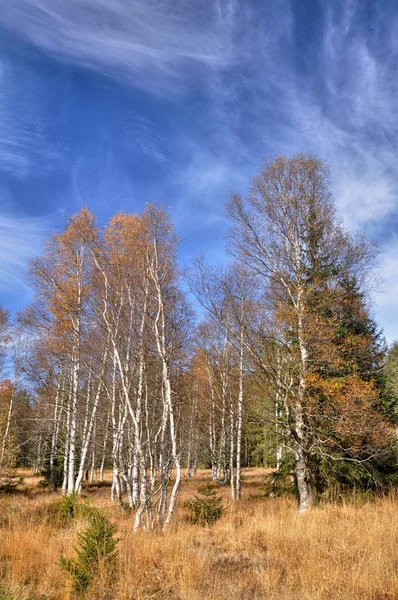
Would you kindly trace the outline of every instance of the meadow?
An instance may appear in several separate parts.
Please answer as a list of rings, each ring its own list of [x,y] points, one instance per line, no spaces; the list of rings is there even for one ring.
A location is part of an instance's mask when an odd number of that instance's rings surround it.
[[[355,495],[343,503],[320,505],[299,517],[294,498],[269,498],[264,495],[264,482],[267,472],[263,469],[246,469],[243,474],[243,496],[241,502],[233,504],[229,499],[229,490],[224,488],[218,490],[226,509],[224,515],[211,527],[190,524],[186,518],[185,502],[194,496],[199,486],[210,480],[210,471],[201,471],[191,480],[183,479],[178,507],[171,525],[166,532],[140,531],[134,535],[132,528],[132,515],[109,500],[109,483],[85,485],[83,502],[101,508],[111,522],[115,523],[119,540],[116,557],[109,565],[103,565],[84,597],[90,600],[261,600],[392,600],[398,598],[398,497],[393,492],[382,498],[367,502]],[[25,471],[24,482],[17,493],[0,497],[0,600],[65,600],[79,597],[70,579],[59,566],[59,556],[74,557],[77,535],[85,526],[84,516],[67,523],[54,522],[50,508],[59,500],[60,494],[47,491],[39,486],[39,479]]]

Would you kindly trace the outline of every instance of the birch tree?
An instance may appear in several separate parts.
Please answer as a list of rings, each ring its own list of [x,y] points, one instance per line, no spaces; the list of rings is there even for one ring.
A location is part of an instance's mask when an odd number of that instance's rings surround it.
[[[171,520],[181,479],[181,452],[177,427],[179,408],[176,404],[177,391],[176,386],[189,315],[183,296],[178,287],[175,251],[176,241],[173,229],[164,211],[149,205],[142,215],[116,215],[105,230],[103,241],[91,250],[97,274],[96,312],[109,339],[110,354],[112,358],[111,377],[106,387],[111,407],[110,411],[113,433],[113,489],[121,503],[122,487],[126,487],[130,506],[136,509],[134,529],[140,528],[144,516],[148,527],[166,527]],[[174,481],[169,495],[169,482],[174,471]],[[157,503],[156,519],[154,508]]]
[[[374,253],[373,248],[362,239],[352,240],[337,221],[328,183],[328,170],[321,161],[311,156],[299,155],[290,159],[283,156],[265,162],[258,176],[254,178],[248,199],[244,200],[238,195],[232,196],[227,207],[232,224],[229,247],[233,255],[258,277],[268,310],[280,325],[278,336],[288,353],[294,380],[289,390],[288,409],[289,442],[295,457],[295,475],[299,499],[299,512],[305,512],[314,501],[311,482],[311,456],[314,451],[314,432],[311,428],[309,390],[314,347],[320,334],[319,310],[314,299],[323,300],[326,290],[335,288],[337,282],[349,273],[355,273],[358,281],[364,281],[369,271]],[[262,359],[259,363],[268,377],[271,371]]]
[[[93,215],[85,208],[80,213],[71,218],[65,231],[60,234],[53,235],[47,245],[43,256],[32,261],[30,268],[30,277],[35,286],[37,303],[45,304],[41,311],[43,318],[41,326],[64,346],[69,365],[70,382],[67,407],[67,452],[65,456],[67,470],[66,491],[70,495],[75,489],[79,401],[81,379],[81,352],[83,339],[87,332],[91,286],[90,280],[92,264],[89,248],[98,234]]]
[[[239,500],[241,495],[241,464],[244,397],[244,372],[248,364],[248,355],[246,348],[247,313],[252,311],[249,289],[252,283],[241,269],[236,265],[217,274],[199,259],[188,278],[191,290],[199,301],[209,312],[210,317],[205,327],[201,326],[202,336],[206,329],[212,331],[205,342],[208,347],[205,360],[208,383],[208,392],[210,396],[209,442],[213,479],[219,483],[230,483],[232,499]],[[226,467],[227,431],[229,451],[228,462],[228,475]],[[216,440],[218,431],[220,440],[217,460]],[[219,428],[216,427],[216,412],[219,412]],[[221,466],[224,473],[222,482],[220,478]],[[217,351],[217,341],[220,347]]]

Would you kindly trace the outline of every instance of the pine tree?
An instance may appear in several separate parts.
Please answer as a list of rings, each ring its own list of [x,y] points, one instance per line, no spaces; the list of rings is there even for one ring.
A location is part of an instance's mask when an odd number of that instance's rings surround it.
[[[324,493],[333,487],[345,490],[354,486],[367,489],[382,489],[397,479],[398,474],[395,445],[383,402],[383,381],[381,370],[386,350],[383,335],[369,315],[364,298],[354,277],[344,277],[330,293],[324,292],[323,302],[319,304],[318,323],[320,334],[320,344],[314,346],[312,361],[312,384],[309,391],[313,407],[311,423],[317,437],[323,442],[312,456],[311,480],[318,493]],[[325,351],[319,350],[322,344]]]
[[[78,540],[76,548],[76,558],[68,559],[61,557],[59,561],[60,566],[73,578],[74,584],[77,591],[83,591],[87,589],[94,579],[101,564],[106,564],[112,561],[115,557],[115,553],[119,538],[114,537],[116,526],[109,523],[101,511],[97,510],[92,513],[88,527],[78,534]]]

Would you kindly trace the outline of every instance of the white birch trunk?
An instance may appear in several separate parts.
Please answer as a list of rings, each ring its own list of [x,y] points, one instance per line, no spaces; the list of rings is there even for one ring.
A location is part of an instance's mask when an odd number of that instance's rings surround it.
[[[69,387],[68,392],[68,396],[66,416],[65,429],[65,438],[64,459],[63,472],[64,474],[62,488],[62,492],[65,496],[66,492],[67,494],[68,476],[69,446],[70,442],[70,427],[71,407],[72,381],[72,373]]]
[[[8,440],[9,438],[12,417],[14,401],[15,393],[15,385],[12,385],[10,392],[10,397],[9,404],[7,412],[6,424],[3,436],[0,457],[0,475],[1,477],[4,465],[3,463]]]
[[[110,417],[110,411],[108,411],[106,423],[105,428],[104,438],[102,451],[102,455],[100,469],[100,473],[99,477],[100,483],[103,483],[104,479],[104,472],[106,457],[106,453],[108,437],[108,432]]]
[[[230,423],[230,446],[229,469],[230,484],[231,492],[231,496],[234,501],[236,499],[235,476],[234,462],[235,452],[235,431],[234,422],[235,420],[233,396],[231,392],[230,399],[229,409]]]
[[[79,359],[77,355],[78,350],[75,349],[76,354],[73,359],[72,368],[72,393],[70,411],[69,445],[68,460],[68,468],[67,489],[66,491],[67,495],[71,495],[74,491],[75,487],[75,471],[76,449],[77,427],[77,412],[78,408],[77,404],[78,388],[79,372],[80,368]]]
[[[238,391],[237,414],[236,450],[236,485],[235,498],[240,501],[241,495],[241,449],[242,427],[243,403],[243,328],[242,326],[240,336],[239,359],[239,382]]]
[[[50,478],[52,490],[55,491],[56,487],[55,470],[55,458],[57,449],[57,445],[58,435],[60,424],[61,413],[63,405],[63,395],[64,377],[61,369],[59,374],[54,409],[54,415],[51,445],[49,467],[50,465]]]
[[[80,462],[77,476],[74,489],[76,492],[80,493],[83,479],[87,453],[89,448],[94,427],[100,398],[103,388],[106,362],[108,354],[108,342],[104,349],[102,360],[101,371],[99,375],[96,393],[93,404],[90,417],[88,417],[88,410],[86,413],[85,434],[83,438],[83,442],[81,452]],[[87,405],[88,405],[90,392],[88,390]],[[91,376],[88,380],[91,381]],[[89,385],[89,390],[92,388]]]
[[[303,310],[301,302],[301,292],[299,288],[297,305],[298,321],[298,337],[301,361],[300,368],[300,376],[297,397],[294,407],[294,422],[296,437],[295,460],[295,471],[299,500],[299,513],[303,513],[309,509],[313,502],[309,481],[309,475],[307,463],[306,444],[306,436],[304,418],[304,407],[306,388],[306,378],[308,355],[304,339],[303,316]]]

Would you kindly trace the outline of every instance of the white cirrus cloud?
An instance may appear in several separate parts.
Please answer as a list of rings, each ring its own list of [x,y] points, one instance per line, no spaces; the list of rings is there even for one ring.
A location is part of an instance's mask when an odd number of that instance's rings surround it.
[[[171,0],[9,0],[0,10],[0,25],[57,60],[104,74],[134,89],[144,90],[158,99],[179,103],[179,98],[196,88],[201,94],[190,114],[193,126],[184,131],[171,127],[169,140],[158,135],[149,113],[141,123],[126,116],[125,140],[138,140],[142,153],[169,167],[176,194],[174,213],[181,227],[192,233],[196,220],[203,239],[222,221],[222,202],[234,188],[244,192],[247,179],[260,164],[262,154],[310,152],[324,158],[331,168],[333,191],[339,211],[350,229],[372,229],[383,240],[398,209],[398,176],[395,162],[398,152],[398,81],[395,68],[398,63],[398,15],[390,6],[369,2],[374,9],[370,20],[360,0],[337,0],[332,3],[318,3],[317,20],[312,30],[293,0],[271,0],[267,3],[242,0],[193,0],[179,3]],[[34,94],[30,108],[24,100],[24,75],[16,73],[4,62],[0,74],[0,168],[22,178],[34,172],[36,166],[60,164],[56,149],[46,139],[45,111],[36,108],[45,101]],[[380,313],[392,332],[397,272],[392,248],[382,257],[381,273],[391,294],[379,296]],[[183,143],[188,158],[175,165],[173,149]],[[84,185],[84,169],[78,167],[84,160],[74,170],[76,184]],[[103,178],[110,176],[112,169],[104,169]],[[220,238],[218,246],[221,256],[223,242]]]
[[[230,24],[234,10],[233,2],[192,0],[182,3],[165,0],[13,0],[0,12],[0,23],[9,30],[20,35],[51,56],[104,73],[158,94],[170,93],[181,89],[181,80],[187,77],[187,67],[204,66],[211,69],[225,66],[232,60],[233,50],[230,40],[231,29]]]
[[[5,215],[0,213],[0,291],[11,294],[20,291],[25,292],[27,287],[24,280],[27,264],[30,259],[42,252],[44,240],[47,238],[51,229],[51,218],[47,217],[36,218],[32,217],[16,216]]]
[[[46,108],[51,100],[51,91],[47,88],[43,88],[39,79],[30,71],[28,67],[16,66],[9,60],[2,59],[0,63],[0,172],[8,174],[19,179],[24,179],[33,174],[45,174],[62,165],[62,156],[60,151],[50,138],[48,131],[48,119],[46,115]]]

